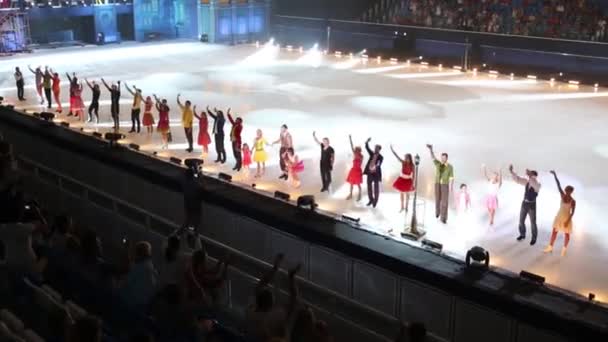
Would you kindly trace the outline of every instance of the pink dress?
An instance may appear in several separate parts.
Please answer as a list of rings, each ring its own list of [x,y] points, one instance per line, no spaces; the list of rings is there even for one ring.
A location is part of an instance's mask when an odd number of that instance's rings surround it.
[[[242,160],[243,166],[248,167],[250,166],[252,161],[251,156],[251,150],[249,149],[243,149],[242,152]]]
[[[83,88],[80,85],[75,87],[72,89],[73,95],[71,98],[71,104],[70,106],[73,111],[82,111],[84,107],[84,104],[81,96]]]
[[[354,156],[353,163],[346,180],[348,184],[354,185],[358,185],[362,184],[363,175],[362,170],[363,155],[359,154]]]
[[[486,206],[488,210],[496,210],[498,207],[498,193],[500,185],[499,183],[494,183],[490,182],[489,185],[488,193],[486,197]]]

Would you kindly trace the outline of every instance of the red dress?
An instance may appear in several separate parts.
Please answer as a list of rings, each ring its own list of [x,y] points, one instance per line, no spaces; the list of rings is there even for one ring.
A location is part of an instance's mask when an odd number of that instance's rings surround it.
[[[412,165],[406,162],[402,163],[402,168],[400,176],[397,178],[393,184],[393,188],[400,192],[405,193],[414,191],[414,174]]]
[[[242,164],[247,167],[250,165],[251,165],[252,160],[251,157],[251,150],[249,149],[242,149]]]
[[[159,109],[159,118],[157,127],[157,131],[161,133],[168,133],[170,129],[169,124],[169,109],[167,106],[163,106],[161,105]]]
[[[145,103],[143,119],[142,122],[143,126],[153,126],[154,124],[154,118],[152,115],[151,110],[152,112],[153,102],[151,101],[146,101]]]
[[[362,184],[362,168],[363,156],[359,154],[360,155],[355,155],[352,166],[347,177],[347,182],[352,185],[358,185]]]
[[[198,145],[202,146],[206,146],[210,144],[211,140],[208,131],[208,120],[206,115],[202,113],[199,122],[198,144]]]

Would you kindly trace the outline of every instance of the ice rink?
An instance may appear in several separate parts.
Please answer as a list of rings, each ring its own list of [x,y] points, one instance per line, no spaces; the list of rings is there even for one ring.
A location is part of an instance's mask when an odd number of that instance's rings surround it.
[[[228,162],[221,166],[214,164],[215,154],[211,145],[204,171],[233,173],[234,180],[246,184],[256,183],[258,189],[289,192],[294,198],[301,194],[314,194],[322,209],[359,218],[380,235],[393,228],[392,238],[401,239],[398,234],[409,219],[399,212],[399,196],[391,185],[400,172],[400,165],[388,148],[391,143],[401,155],[407,152],[421,156],[418,215],[429,239],[442,243],[444,253],[461,258],[469,248],[478,245],[490,251],[493,264],[517,273],[525,270],[545,276],[549,283],[583,294],[594,292],[600,301],[608,301],[608,274],[604,268],[608,260],[608,234],[603,226],[608,217],[608,177],[601,171],[608,168],[608,89],[492,74],[454,71],[451,66],[430,66],[412,62],[370,59],[366,62],[356,54],[351,58],[346,51],[341,56],[303,51],[250,46],[231,47],[190,42],[173,42],[58,49],[0,59],[2,75],[0,95],[18,108],[41,111],[34,87],[34,77],[26,66],[48,65],[62,74],[62,98],[64,107],[68,106],[68,83],[64,72],[76,72],[80,79],[115,81],[120,80],[143,89],[144,95],[156,94],[169,100],[174,140],[167,151],[160,151],[160,135],[130,134],[126,141],[139,143],[144,151],[158,151],[161,157],[186,157],[186,144],[175,99],[178,92],[202,109],[207,105],[224,109],[229,108],[244,120],[243,140],[251,145],[257,128],[262,129],[267,140],[277,140],[282,123],[289,125],[297,153],[305,164],[300,190],[278,180],[278,146],[266,149],[270,155],[266,175],[260,179],[231,171],[234,163],[227,141]],[[373,144],[382,144],[384,158],[382,191],[377,209],[368,208],[365,187],[362,202],[346,201],[349,186],[344,182],[353,158],[347,137],[350,133],[359,147],[371,136]],[[464,182],[471,193],[472,207],[468,212],[456,212],[452,197],[448,225],[441,224],[434,218],[433,181],[434,170],[426,143],[432,143],[437,153],[448,152],[455,171],[455,190]],[[539,170],[542,186],[538,200],[539,237],[536,246],[529,246],[530,232],[525,242],[516,242],[519,211],[524,189],[512,181],[506,169],[511,162],[521,175],[526,168]],[[566,256],[560,257],[563,236],[559,235],[553,254],[543,254],[560,201],[556,185],[548,171],[556,169],[564,185],[573,185],[577,206],[571,243]],[[321,137],[329,137],[336,154],[332,192],[320,194],[319,150],[312,137],[313,130]],[[482,163],[492,170],[501,169],[504,175],[495,226],[489,227],[484,201],[488,185],[482,173]],[[111,125],[108,92],[102,88],[100,124],[78,123],[71,117],[72,127],[85,127],[87,131],[108,131]],[[14,66],[20,66],[26,77],[26,102],[18,103],[12,73]],[[121,103],[121,130],[126,133],[130,128],[131,95],[123,88]],[[86,106],[91,101],[88,87],[83,96]],[[199,146],[192,155],[201,155]],[[199,126],[195,123],[195,142]]]

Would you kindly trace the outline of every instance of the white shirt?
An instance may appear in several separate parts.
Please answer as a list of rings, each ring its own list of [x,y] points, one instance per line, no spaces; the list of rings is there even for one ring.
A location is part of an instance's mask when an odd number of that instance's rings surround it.
[[[514,181],[519,184],[525,186],[529,184],[537,193],[540,191],[541,185],[536,178],[536,177],[525,178],[517,175],[516,173],[512,172],[512,176]]]

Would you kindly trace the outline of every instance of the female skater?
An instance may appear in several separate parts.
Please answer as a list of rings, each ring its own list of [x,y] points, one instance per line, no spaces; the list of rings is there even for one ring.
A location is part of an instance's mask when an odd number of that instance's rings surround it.
[[[142,122],[143,126],[146,127],[147,133],[152,135],[153,131],[153,125],[155,124],[153,115],[152,114],[152,108],[154,104],[153,99],[149,96],[147,96],[145,101],[144,104],[144,112]]]
[[[82,94],[83,88],[82,84],[78,83],[77,85],[78,86],[74,88],[74,106],[73,104],[74,115],[78,117],[80,121],[81,120],[84,121],[84,113],[83,115],[84,104],[82,98]]]
[[[544,250],[545,253],[551,253],[558,233],[560,231],[564,233],[564,245],[561,254],[562,257],[566,255],[567,249],[570,239],[570,235],[572,231],[572,218],[575,212],[576,202],[572,196],[574,189],[573,187],[569,185],[562,189],[560,182],[555,171],[550,171],[554,177],[561,196],[560,208],[553,224],[553,229],[550,242],[548,246]]]
[[[156,102],[156,108],[159,112],[159,118],[158,123],[157,130],[161,135],[162,140],[162,144],[161,149],[168,149],[169,136],[168,135],[170,131],[169,118],[169,113],[170,109],[165,98],[161,101],[156,95],[153,95]]]
[[[488,175],[487,169],[485,165],[482,165],[485,178],[488,180],[489,184],[488,193],[485,201],[489,216],[490,220],[490,226],[494,226],[494,221],[496,210],[498,207],[498,192],[502,185],[502,173],[500,169],[498,172],[493,172],[491,176]]]
[[[390,147],[392,152],[396,158],[401,164],[401,172],[399,176],[393,184],[393,188],[397,190],[400,194],[400,201],[401,205],[400,212],[408,211],[409,201],[410,195],[414,190],[414,167],[412,157],[409,153],[405,154],[404,159],[401,159],[394,149],[392,145]]]
[[[256,133],[256,137],[253,144],[254,148],[253,161],[257,163],[256,173],[255,177],[258,178],[264,175],[265,171],[265,163],[267,159],[267,154],[263,147],[270,146],[265,139],[261,130],[257,129]]]
[[[304,169],[304,164],[302,160],[299,160],[299,157],[295,153],[293,149],[288,149],[284,154],[283,158],[287,167],[292,186],[295,188],[299,188],[301,184],[299,177],[299,173],[301,173]]]
[[[74,105],[76,100],[75,97],[75,93],[78,87],[79,87],[78,80],[75,73],[73,73],[72,78],[67,72],[66,75],[70,83],[69,91],[70,93],[70,107],[69,111],[68,116],[70,116],[74,115],[75,111]]]
[[[43,79],[43,73],[40,66],[38,66],[34,71],[28,64],[28,68],[35,76],[35,84],[37,93],[40,99],[40,104],[44,104],[44,99],[42,94],[43,86],[43,82],[42,77]]]
[[[251,154],[251,150],[248,144],[244,143],[242,147],[242,163],[246,174],[248,175],[249,173],[250,166],[252,162]]]
[[[208,146],[211,141],[210,136],[208,132],[208,119],[207,115],[204,110],[199,114],[196,110],[196,104],[193,108],[193,113],[195,117],[199,120],[199,130],[197,142],[199,146],[202,146],[202,156],[206,156],[208,153]]]
[[[55,101],[57,105],[56,112],[58,113],[62,113],[62,108],[60,96],[60,79],[59,74],[55,72],[51,69],[52,77],[52,90],[54,98]]]
[[[350,146],[353,153],[353,164],[349,172],[346,180],[350,185],[350,190],[349,194],[346,199],[347,200],[352,199],[354,185],[358,188],[357,202],[361,200],[361,187],[363,174],[362,167],[363,157],[362,150],[360,146],[354,147],[352,140],[352,136],[349,135]]]

